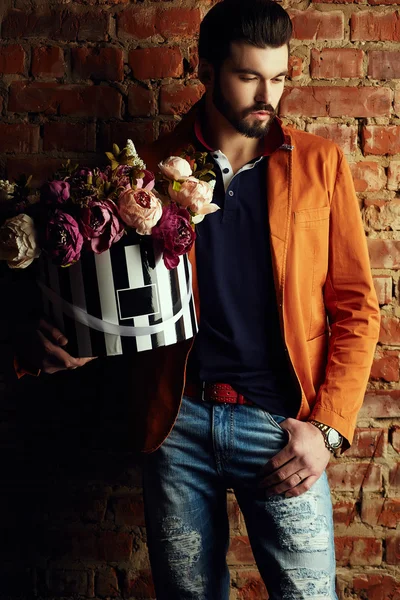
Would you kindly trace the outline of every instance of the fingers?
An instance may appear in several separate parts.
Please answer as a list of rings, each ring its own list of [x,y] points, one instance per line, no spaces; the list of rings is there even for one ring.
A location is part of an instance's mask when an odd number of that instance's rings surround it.
[[[60,346],[64,346],[67,344],[68,340],[64,334],[58,329],[44,319],[42,318],[39,322],[39,330],[41,331],[55,343]]]
[[[318,479],[320,477],[314,476],[309,476],[304,479],[297,485],[285,492],[285,497],[296,497],[308,491],[312,486]]]
[[[82,366],[83,366],[97,357],[90,357],[76,358],[72,356],[61,347],[50,340],[38,329],[38,335],[43,347],[44,355],[42,365],[42,369],[45,373],[52,374],[61,370],[72,370]]]

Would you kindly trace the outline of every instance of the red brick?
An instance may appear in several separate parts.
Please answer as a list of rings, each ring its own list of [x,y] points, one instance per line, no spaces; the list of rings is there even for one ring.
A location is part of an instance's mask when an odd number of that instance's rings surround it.
[[[380,305],[390,304],[392,300],[392,292],[393,282],[392,277],[386,276],[374,275],[373,280],[375,289],[378,299]],[[392,374],[392,369],[395,361],[389,360],[389,357],[381,355],[374,364],[375,366],[374,377],[386,379],[385,372]],[[387,379],[387,381],[391,381],[394,379]]]
[[[40,37],[57,40],[74,41],[97,41],[106,40],[108,33],[109,19],[109,15],[102,11],[89,11],[85,13],[76,13],[65,10],[56,10],[51,12],[43,13],[28,12],[23,10],[12,9],[7,14],[2,25],[2,38],[4,39]]]
[[[196,8],[171,7],[167,9],[151,6],[137,7],[133,9],[127,9],[121,12],[117,16],[117,28],[119,37],[124,38],[129,37],[133,37],[137,39],[145,39],[158,34],[164,37],[189,37],[197,34],[201,20],[200,10]]]
[[[156,114],[157,105],[154,90],[145,88],[141,85],[134,84],[130,86],[128,96],[128,108],[129,112],[132,116],[141,117],[152,116]]]
[[[361,511],[361,518],[364,523],[374,527],[378,525],[390,528],[396,528],[400,521],[400,499],[392,498],[374,498],[370,496],[363,496]]]
[[[389,163],[388,174],[388,189],[396,191],[400,188],[400,161],[392,161]]]
[[[371,392],[367,393],[359,414],[359,418],[387,418],[400,417],[400,390],[380,390],[377,392]]]
[[[378,349],[371,370],[371,379],[382,379],[388,382],[395,382],[399,381],[399,376],[400,364],[399,353],[396,351],[385,351]]]
[[[305,10],[291,10],[291,15],[293,27],[293,38],[301,40],[342,40],[344,36],[344,14],[340,11],[336,11],[324,12],[311,9]]]
[[[392,466],[389,473],[389,484],[392,489],[396,490],[400,490],[400,462],[398,462],[398,463]]]
[[[96,48],[81,47],[72,49],[72,58],[73,72],[74,76],[84,79],[106,80],[117,81],[122,81],[124,77],[123,58],[122,50],[114,47]]]
[[[369,58],[368,71],[369,76],[375,79],[383,80],[388,79],[400,78],[400,51],[379,50],[375,50],[368,53]]]
[[[43,150],[50,151],[54,150],[72,152],[92,152],[96,150],[95,135],[95,128],[94,124],[59,122],[52,122],[44,124]]]
[[[374,428],[356,428],[352,446],[346,451],[346,457],[367,458],[382,457],[387,448],[387,430]]]
[[[123,596],[125,598],[132,598],[149,599],[155,598],[155,592],[152,577],[150,571],[140,570],[141,571],[136,570],[125,574],[123,588],[124,589]]]
[[[394,98],[394,111],[399,117],[400,115],[400,89],[399,89],[395,91]]]
[[[392,94],[390,88],[353,87],[311,86],[313,87],[300,87],[286,88],[282,98],[280,111],[283,116],[317,116],[340,117],[346,116],[360,117],[389,116],[391,112]]]
[[[117,575],[115,569],[107,567],[97,572],[95,578],[95,592],[97,596],[104,597],[114,597],[119,596],[119,588]]]
[[[335,541],[336,559],[338,566],[360,566],[364,565],[375,566],[379,566],[382,562],[382,540],[377,539],[370,537],[352,537],[348,536],[344,537],[336,536]]]
[[[400,345],[400,321],[397,317],[387,316],[381,316],[381,326],[380,331],[379,340],[382,344],[393,345]],[[400,247],[400,242],[398,242],[398,243]]]
[[[93,531],[88,530],[72,532],[70,539],[67,542],[69,546],[66,553],[73,558],[77,558],[80,560],[90,560],[112,562],[125,561],[130,559],[132,551],[132,536],[128,533],[109,531],[102,531],[97,534]]]
[[[386,539],[386,560],[387,564],[398,565],[400,564],[400,535],[389,535]]]
[[[231,540],[227,557],[228,564],[231,565],[248,564],[246,565],[253,564],[255,562],[249,540],[247,536],[234,536]]]
[[[0,74],[19,74],[23,75],[25,71],[25,52],[22,46],[15,44],[11,45],[5,46],[0,46]]]
[[[160,8],[157,13],[156,22],[157,31],[164,37],[168,38],[176,37],[179,39],[194,36],[198,34],[201,21],[201,14],[199,8],[172,7],[167,9]]]
[[[0,152],[12,152],[23,153],[38,152],[39,148],[40,131],[39,126],[25,123],[12,124],[0,123]]]
[[[174,119],[175,120],[170,120],[162,122],[160,122],[159,137],[160,138],[170,133],[174,130],[177,125],[179,121]]]
[[[346,501],[341,500],[334,503],[333,506],[333,517],[335,525],[339,525],[343,524],[347,527],[353,522],[355,517],[357,513],[356,504],[354,500]]]
[[[102,124],[98,141],[99,148],[105,151],[110,151],[114,142],[122,148],[126,143],[127,139],[132,139],[135,145],[149,144],[156,139],[155,134],[153,121],[135,121],[131,122],[122,122],[118,123]]]
[[[368,200],[364,213],[364,219],[367,226],[377,231],[400,231],[400,199],[395,198],[389,201],[379,200]],[[382,289],[380,293],[384,293]]]
[[[84,595],[82,596],[92,595],[91,576],[92,578],[91,571],[77,570],[68,569],[62,570],[60,569],[50,570],[49,579],[49,591],[61,596],[78,595]]]
[[[132,494],[113,498],[112,504],[115,517],[115,521],[118,526],[139,526],[141,527],[145,525],[144,518],[144,513],[143,502],[140,496]]]
[[[333,48],[327,48],[320,50],[316,49],[312,49],[311,54],[311,61],[310,65],[311,75],[314,79],[327,78],[325,79],[363,77],[363,58],[364,54],[362,50],[347,48],[343,49]]]
[[[293,55],[289,57],[288,69],[289,71],[288,76],[290,79],[294,79],[299,77],[302,75],[303,69],[303,59],[299,56],[295,56]]]
[[[21,81],[12,83],[9,101],[9,112],[32,112],[50,114],[72,115],[80,117],[121,118],[122,96],[115,88],[101,86],[65,85],[53,83],[41,83]]]
[[[381,466],[375,464],[358,462],[360,463],[340,463],[327,465],[327,473],[332,489],[338,491],[350,491],[358,493],[361,488],[367,491],[377,491],[381,490],[382,480]]]
[[[356,126],[347,125],[338,123],[329,123],[325,124],[321,123],[312,123],[307,125],[306,130],[309,132],[324,138],[332,140],[341,147],[346,154],[350,154],[356,151],[357,147],[357,140],[358,130]]]
[[[63,77],[65,73],[64,54],[61,48],[52,46],[54,47],[43,47],[33,48],[32,53],[32,64],[31,69],[33,77],[49,77],[58,78]]]
[[[392,430],[391,441],[393,447],[396,451],[396,452],[400,453],[400,426],[394,426]]]
[[[318,3],[331,4],[355,4],[364,3],[364,0],[313,0],[313,3],[318,4]]]
[[[198,51],[197,45],[193,45],[189,47],[188,52],[188,59],[187,70],[191,78],[196,77],[197,77],[197,71],[199,62]],[[289,70],[290,68],[290,64],[291,56],[289,59]]]
[[[399,12],[381,13],[370,11],[355,12],[351,18],[351,41],[398,41],[400,38],[400,19]]]
[[[350,163],[350,169],[352,173],[355,189],[358,192],[372,192],[379,191],[386,186],[386,177],[384,169],[378,162],[372,161],[362,161],[364,162]]]
[[[352,590],[355,598],[365,598],[369,600],[399,600],[400,588],[400,582],[397,582],[395,577],[383,574],[362,574],[353,577]]]
[[[400,241],[393,240],[373,239],[369,239],[367,240],[371,264],[371,268],[390,269],[396,269],[400,268]]]
[[[179,47],[175,47],[169,48],[161,46],[156,48],[134,49],[129,54],[129,64],[132,70],[133,77],[137,79],[155,79],[169,77],[180,77],[183,73],[183,59],[181,51]]]
[[[240,509],[237,501],[235,497],[230,494],[229,493],[227,507],[230,527],[232,531],[239,531],[242,522]]]
[[[161,114],[170,115],[186,113],[194,103],[200,99],[204,91],[204,87],[202,84],[186,85],[182,82],[165,85],[161,87],[160,98],[160,110]]]
[[[364,126],[362,130],[362,149],[365,154],[383,155],[388,154],[395,154],[400,153],[400,126],[392,125],[378,126],[380,125],[371,125],[369,126]],[[400,52],[399,54],[399,61],[400,59]]]
[[[245,570],[247,571],[239,570],[235,587],[237,587],[237,600],[268,600],[269,597],[266,588],[258,571],[254,570]]]

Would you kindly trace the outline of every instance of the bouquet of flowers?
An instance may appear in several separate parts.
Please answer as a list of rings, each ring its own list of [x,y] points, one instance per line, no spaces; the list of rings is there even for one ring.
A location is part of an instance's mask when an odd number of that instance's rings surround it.
[[[160,173],[155,176],[146,166],[137,153],[130,139],[122,150],[114,143],[113,152],[106,152],[111,164],[105,168],[91,169],[67,162],[53,177],[38,190],[31,190],[30,179],[23,178],[12,184],[7,181],[0,181],[0,200],[12,202],[11,212],[16,213],[8,217],[0,228],[0,260],[6,260],[10,268],[26,268],[43,251],[56,266],[67,267],[80,260],[82,252],[90,251],[99,254],[107,250],[121,239],[129,230],[134,230],[139,236],[151,236],[161,245],[164,263],[168,270],[175,268],[179,261],[179,256],[189,252],[195,238],[194,225],[202,220],[206,214],[217,211],[219,207],[211,202],[215,180],[212,165],[206,163],[206,153],[197,153],[191,147],[185,157],[171,156],[159,164]]]
[[[186,256],[195,241],[195,225],[219,207],[212,203],[215,175],[205,153],[196,152],[192,146],[178,156],[171,156],[159,164],[158,174],[148,170],[129,139],[123,150],[114,144],[112,152],[106,153],[110,164],[103,168],[90,168],[67,162],[40,189],[32,189],[31,178],[22,177],[15,182],[0,181],[0,256],[12,269],[25,269],[40,256],[38,282],[43,294],[45,312],[68,337],[70,353],[76,356],[99,356],[146,350],[188,339],[196,333],[197,325],[191,287],[190,264]]]

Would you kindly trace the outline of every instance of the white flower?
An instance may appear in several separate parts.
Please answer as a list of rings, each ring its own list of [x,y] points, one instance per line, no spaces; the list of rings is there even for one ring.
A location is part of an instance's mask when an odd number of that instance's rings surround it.
[[[127,141],[126,148],[128,152],[129,157],[134,160],[133,161],[133,166],[139,169],[145,170],[146,166],[142,159],[140,158],[132,141],[132,140],[128,139]]]
[[[36,242],[36,234],[33,221],[31,217],[25,214],[20,214],[7,220],[0,229],[0,260],[6,260],[10,268],[24,268],[30,265],[34,259],[38,257],[40,252]]]
[[[181,181],[186,179],[192,175],[192,170],[190,165],[188,161],[180,157],[171,156],[161,163],[160,162],[158,166],[162,174],[168,179],[173,180]]]
[[[11,184],[8,180],[0,180],[0,202],[5,201],[7,201],[11,199],[11,197],[15,190],[15,184]]]

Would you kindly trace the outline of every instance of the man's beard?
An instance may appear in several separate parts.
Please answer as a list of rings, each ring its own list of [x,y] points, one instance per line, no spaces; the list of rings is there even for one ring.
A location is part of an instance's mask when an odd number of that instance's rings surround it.
[[[243,111],[242,115],[236,114],[230,103],[223,94],[218,77],[216,77],[216,81],[213,92],[213,102],[215,106],[219,111],[239,133],[249,138],[263,138],[267,133],[277,112],[270,104],[258,103],[252,107]],[[251,123],[245,120],[247,115],[259,111],[267,111],[271,114],[267,122],[256,122]]]

